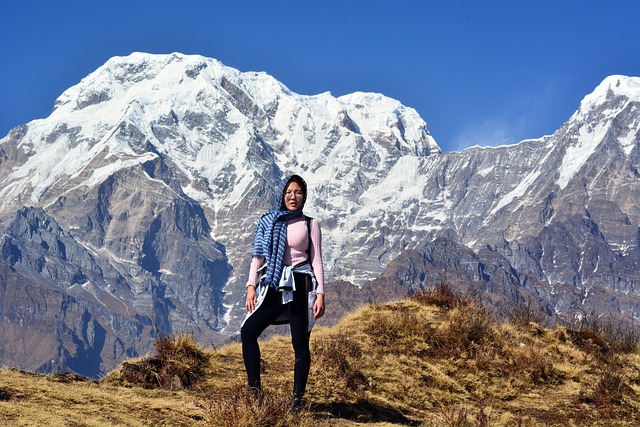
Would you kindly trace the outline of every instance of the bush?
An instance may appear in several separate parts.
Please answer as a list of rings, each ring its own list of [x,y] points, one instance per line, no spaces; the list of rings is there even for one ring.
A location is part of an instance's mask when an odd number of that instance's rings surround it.
[[[602,341],[608,350],[621,353],[632,353],[638,350],[640,343],[640,329],[633,322],[614,314],[602,315],[595,313],[577,313],[572,319],[563,319],[562,322],[567,329],[572,330],[579,334],[586,334],[597,337],[597,339]]]
[[[495,337],[495,331],[496,323],[489,311],[472,303],[469,303],[447,313],[448,314],[447,328],[431,338],[434,345],[441,348],[446,355],[467,353],[467,357],[473,357],[476,353],[478,347],[483,344],[492,341]]]
[[[541,307],[532,303],[532,299],[509,303],[500,310],[500,314],[508,321],[513,324],[520,327],[525,327],[533,323],[547,327],[551,326],[551,319],[544,311]]]
[[[189,387],[199,378],[203,376],[210,360],[210,356],[197,346],[196,340],[192,336],[185,334],[179,334],[160,338],[154,344],[157,355],[151,358],[147,358],[137,361],[123,363],[120,373],[123,381],[147,388],[161,387],[175,390]]]
[[[420,290],[409,298],[423,305],[433,305],[447,310],[468,303],[469,301],[458,294],[447,284],[444,282],[440,282],[435,288]]]

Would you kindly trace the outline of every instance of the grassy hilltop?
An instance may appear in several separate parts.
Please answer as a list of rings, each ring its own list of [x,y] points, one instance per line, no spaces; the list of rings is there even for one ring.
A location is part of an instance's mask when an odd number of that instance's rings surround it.
[[[640,426],[640,350],[631,334],[607,334],[602,330],[544,328],[533,322],[526,310],[514,311],[511,322],[499,323],[480,304],[452,293],[445,285],[403,301],[362,307],[331,328],[317,327],[311,335],[312,363],[306,407],[296,414],[289,410],[293,373],[293,356],[289,338],[280,336],[262,343],[264,399],[254,400],[245,392],[245,375],[239,343],[205,351],[186,335],[163,338],[156,343],[156,356],[128,361],[98,382],[70,374],[45,375],[22,372],[6,368],[0,371],[0,425],[31,426],[336,426],[441,426],[445,427],[490,426]]]

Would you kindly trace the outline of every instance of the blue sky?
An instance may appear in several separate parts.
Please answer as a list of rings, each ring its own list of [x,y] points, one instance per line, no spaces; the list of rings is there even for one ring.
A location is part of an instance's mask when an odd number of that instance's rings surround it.
[[[435,1],[425,0],[311,1],[217,1],[61,0],[55,1],[5,0],[0,7],[0,137],[18,125],[49,115],[56,97],[114,56],[128,55],[133,52],[201,54],[243,71],[265,71],[299,94],[311,95],[329,91],[336,96],[357,91],[379,92],[417,110],[428,125],[431,133],[444,151],[458,151],[471,145],[500,145],[553,133],[575,112],[582,98],[593,90],[607,75],[640,76],[639,0]]]

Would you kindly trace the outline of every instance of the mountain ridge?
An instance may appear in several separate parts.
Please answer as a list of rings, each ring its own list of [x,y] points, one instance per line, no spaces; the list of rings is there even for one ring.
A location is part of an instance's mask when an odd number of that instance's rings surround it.
[[[335,98],[327,92],[317,95],[297,95],[266,73],[241,72],[199,55],[137,53],[112,59],[59,97],[51,116],[18,127],[0,140],[0,222],[4,260],[15,273],[87,303],[86,323],[71,327],[77,338],[74,346],[101,358],[96,375],[119,361],[118,338],[131,356],[147,348],[153,336],[187,330],[206,342],[221,342],[236,333],[243,315],[243,296],[255,223],[261,213],[274,205],[284,178],[291,173],[301,173],[309,183],[310,195],[305,212],[321,221],[327,281],[360,288],[342,295],[353,297],[367,289],[374,300],[387,294],[400,295],[435,284],[433,280],[383,282],[394,288],[388,293],[380,283],[414,265],[396,262],[406,251],[470,260],[468,265],[432,259],[465,280],[497,295],[525,295],[549,306],[549,313],[575,313],[577,309],[614,310],[633,320],[639,307],[637,261],[639,257],[640,194],[636,187],[640,162],[639,77],[610,76],[585,99],[576,113],[554,134],[508,146],[467,148],[461,152],[443,153],[416,111],[382,95],[359,92]],[[112,339],[97,346],[82,333],[88,324],[99,324]],[[113,323],[120,306],[126,308],[132,326],[121,332]],[[30,308],[48,318],[53,315],[35,305]],[[61,344],[59,352],[67,351],[70,344]]]

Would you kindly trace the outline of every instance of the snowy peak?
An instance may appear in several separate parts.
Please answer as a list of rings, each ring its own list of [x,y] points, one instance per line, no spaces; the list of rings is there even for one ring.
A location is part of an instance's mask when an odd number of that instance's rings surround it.
[[[590,94],[583,99],[578,110],[569,120],[560,133],[568,133],[562,148],[564,152],[557,182],[560,188],[565,188],[582,167],[588,164],[592,156],[596,153],[603,143],[616,145],[628,156],[637,146],[638,128],[640,124],[640,78],[616,75],[608,77]]]
[[[597,104],[599,99],[603,99],[615,96],[622,96],[626,97],[630,100],[636,102],[640,101],[640,77],[631,77],[620,75],[613,75],[605,78],[596,88],[593,92],[585,97],[581,104],[581,108],[588,108],[589,105]]]
[[[604,118],[609,118],[614,116],[624,109],[630,104],[636,104],[640,102],[640,77],[630,77],[619,75],[614,75],[606,78],[596,88],[592,93],[584,97],[577,112],[572,116],[571,120],[587,120],[595,114]]]
[[[393,140],[403,144],[402,150],[420,157],[441,152],[434,139],[430,136],[426,125],[415,110],[404,106],[398,101],[377,93],[369,93],[357,92],[337,98],[343,106],[343,111],[348,111],[350,119],[359,124],[360,133],[383,140]],[[380,120],[385,124],[381,133]],[[370,114],[370,108],[378,114],[374,115]],[[411,126],[411,123],[421,123],[423,125]]]
[[[21,170],[9,177],[14,186],[10,195],[6,190],[3,195],[12,199],[32,189],[31,200],[38,200],[56,180],[78,175],[86,165],[100,166],[103,173],[86,182],[95,184],[119,168],[144,162],[160,154],[170,156],[187,176],[201,176],[213,183],[222,181],[247,188],[255,175],[261,174],[265,155],[273,154],[279,170],[318,170],[330,159],[337,161],[347,158],[358,164],[366,163],[372,173],[382,174],[402,156],[424,157],[442,152],[416,111],[380,94],[358,93],[336,98],[327,93],[316,95],[298,95],[264,72],[241,72],[210,58],[176,53],[163,55],[135,53],[125,57],[114,57],[56,99],[54,111],[48,118],[29,123],[19,144],[26,152],[37,153],[21,166]],[[27,183],[24,177],[33,176],[37,182]],[[239,172],[229,176],[230,167]],[[115,158],[127,161],[115,163]]]
[[[399,149],[421,156],[441,152],[429,133],[426,124],[413,109],[404,106],[399,102],[376,93],[356,93],[336,98],[327,93],[312,96],[296,94],[265,72],[242,72],[225,66],[217,60],[195,55],[172,54],[162,55],[135,53],[126,57],[114,57],[75,86],[66,91],[56,100],[54,116],[72,121],[75,116],[78,123],[97,123],[100,117],[133,119],[142,114],[146,118],[172,116],[177,119],[183,119],[178,113],[188,105],[191,110],[210,111],[216,109],[228,109],[237,124],[245,125],[247,120],[258,130],[264,131],[276,127],[276,134],[286,134],[282,126],[299,127],[299,132],[314,125],[306,118],[320,119],[320,126],[339,125],[352,132],[361,133],[363,137],[397,142]],[[291,116],[298,120],[292,124]]]
[[[426,124],[413,109],[403,106],[400,102],[376,93],[356,93],[335,98],[328,93],[317,95],[301,95],[293,93],[284,85],[264,72],[242,72],[225,66],[217,60],[196,55],[185,55],[177,53],[162,55],[135,53],[125,57],[114,57],[93,73],[65,92],[56,100],[55,109],[59,114],[68,114],[87,109],[86,114],[93,114],[98,108],[103,115],[123,115],[137,108],[147,110],[151,107],[175,107],[181,103],[194,101],[204,103],[203,108],[215,108],[227,102],[258,127],[266,125],[265,119],[285,121],[280,116],[287,115],[318,117],[328,122],[351,123],[351,131],[361,132],[365,136],[388,138],[397,137],[403,148],[418,155],[427,155],[441,151],[428,132]],[[382,123],[390,135],[385,135],[378,130]],[[112,111],[104,110],[105,105],[112,105]]]

